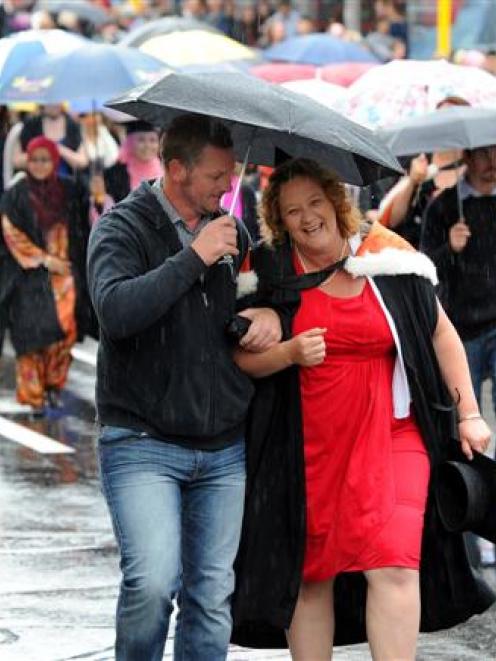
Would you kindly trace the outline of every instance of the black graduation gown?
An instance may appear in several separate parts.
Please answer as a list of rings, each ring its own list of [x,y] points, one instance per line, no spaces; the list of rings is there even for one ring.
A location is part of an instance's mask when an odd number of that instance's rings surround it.
[[[301,581],[305,540],[305,482],[298,368],[293,367],[258,381],[247,424],[247,492],[241,541],[236,563],[236,589],[233,599],[234,643],[251,647],[286,647],[284,631],[291,621]],[[431,492],[437,464],[449,456],[456,427],[449,395],[442,381],[431,340],[437,320],[437,306],[433,286],[424,278],[413,275],[375,276],[375,282],[396,325],[401,344],[416,417],[429,454],[433,471]],[[496,597],[470,566],[462,534],[447,533],[442,527],[431,494],[426,509],[421,565],[422,631],[433,631],[453,626],[487,609]],[[361,573],[339,575],[335,583],[336,645],[358,643],[366,640],[365,623],[366,582]],[[261,249],[255,256],[255,265],[262,279],[268,274],[272,278],[293,273],[290,246],[286,244],[276,251]],[[299,294],[280,290],[273,293],[273,304],[285,311],[284,334],[289,337],[292,317],[298,308]]]

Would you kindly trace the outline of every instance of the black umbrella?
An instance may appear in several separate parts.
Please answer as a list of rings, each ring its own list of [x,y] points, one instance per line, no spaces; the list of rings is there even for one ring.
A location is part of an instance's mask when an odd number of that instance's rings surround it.
[[[76,15],[79,18],[87,21],[95,25],[103,25],[111,20],[110,16],[101,8],[84,0],[38,0],[34,8],[35,11],[48,11],[49,13],[58,14],[66,11]]]
[[[344,182],[362,186],[394,173],[403,172],[400,165],[385,145],[372,132],[308,98],[276,85],[239,73],[170,73],[154,83],[135,88],[124,95],[109,102],[108,106],[165,128],[176,116],[189,112],[210,116],[224,121],[231,129],[237,155],[242,160],[250,147],[250,163],[273,166],[277,161],[277,154],[282,151],[289,155],[312,158],[335,170]]]
[[[138,48],[143,43],[153,37],[174,32],[182,32],[194,30],[200,30],[222,34],[220,30],[205,22],[191,18],[176,16],[168,16],[156,20],[150,21],[132,30],[124,36],[120,42],[123,45],[130,46]]]
[[[440,109],[428,114],[408,119],[375,132],[389,147],[394,154],[398,156],[415,155],[424,152],[428,153],[453,149],[472,149],[496,144],[496,110],[492,109],[459,106]]]

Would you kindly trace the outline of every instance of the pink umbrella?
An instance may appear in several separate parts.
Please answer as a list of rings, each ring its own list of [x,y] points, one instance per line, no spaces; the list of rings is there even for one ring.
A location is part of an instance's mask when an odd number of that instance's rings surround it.
[[[281,83],[297,80],[301,80],[315,78],[317,69],[314,65],[305,64],[283,63],[269,63],[254,66],[249,69],[251,74],[268,82]]]
[[[318,70],[317,77],[318,77],[327,82],[347,87],[356,81],[357,79],[371,68],[377,66],[375,63],[365,62],[351,62],[347,63],[330,64],[323,67]]]

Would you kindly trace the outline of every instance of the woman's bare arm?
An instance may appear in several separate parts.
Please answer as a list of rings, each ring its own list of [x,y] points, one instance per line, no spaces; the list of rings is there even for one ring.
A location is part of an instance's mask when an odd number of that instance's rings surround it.
[[[473,389],[468,363],[463,345],[455,329],[440,304],[438,304],[439,312],[438,322],[433,339],[434,348],[442,375],[453,399],[457,402],[460,439],[464,453],[471,459],[473,449],[484,453],[490,440],[490,429],[480,415],[479,407]]]
[[[254,378],[265,377],[294,365],[307,366],[317,365],[323,361],[325,356],[325,345],[324,334],[326,329],[318,328],[313,328],[285,341],[278,343],[262,353],[249,352],[239,348],[234,352],[234,360],[239,368]]]

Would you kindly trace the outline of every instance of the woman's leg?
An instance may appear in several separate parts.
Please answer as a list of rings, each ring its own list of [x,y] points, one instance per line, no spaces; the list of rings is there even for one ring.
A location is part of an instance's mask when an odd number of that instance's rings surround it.
[[[17,399],[21,404],[29,404],[35,409],[41,409],[44,404],[44,385],[45,371],[43,357],[41,353],[34,352],[16,357],[16,377]]]
[[[419,571],[412,569],[391,567],[380,569],[370,570],[365,573],[368,584],[366,619],[367,625],[367,633],[373,659],[377,661],[414,661],[420,620],[420,604]]]
[[[332,657],[332,651],[334,631],[334,618],[333,587],[334,579],[320,582],[306,582],[302,584],[297,603],[290,628],[287,634],[288,643],[293,661],[329,661]]]

